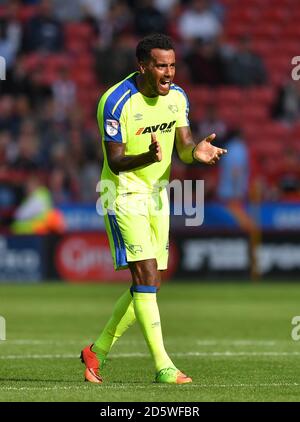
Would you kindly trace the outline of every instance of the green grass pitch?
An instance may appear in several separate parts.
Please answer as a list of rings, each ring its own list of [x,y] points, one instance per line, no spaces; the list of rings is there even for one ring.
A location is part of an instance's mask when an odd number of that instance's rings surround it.
[[[7,341],[0,341],[0,401],[51,401],[144,402],[261,401],[300,401],[300,341],[294,341],[291,337],[293,315],[300,315],[300,287],[295,283],[191,283],[182,281],[165,283],[159,294],[159,303],[166,348],[178,367],[193,378],[193,384],[180,386],[153,384],[154,372],[153,364],[137,324],[128,331],[115,346],[103,371],[104,383],[99,386],[83,382],[83,366],[79,359],[80,350],[97,336],[109,316],[115,301],[127,285],[91,284],[73,285],[65,283],[48,283],[37,285],[0,285],[0,313],[7,321]]]

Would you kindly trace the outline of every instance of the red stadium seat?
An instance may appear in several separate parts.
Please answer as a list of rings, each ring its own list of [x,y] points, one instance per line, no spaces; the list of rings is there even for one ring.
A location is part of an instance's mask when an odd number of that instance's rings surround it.
[[[43,64],[44,58],[45,57],[41,54],[37,53],[32,53],[25,56],[24,55],[24,59],[23,63],[25,68],[27,72],[31,72],[38,67]]]
[[[57,72],[53,71],[55,70],[45,68],[45,70],[43,74],[43,78],[42,79],[44,84],[48,85],[52,85],[52,83],[56,81],[58,77]]]
[[[59,69],[64,68],[68,68],[71,66],[72,62],[71,58],[69,55],[63,54],[51,54],[47,56],[46,56],[44,60],[44,64],[48,67],[47,68],[57,72]]]
[[[76,39],[70,39],[66,44],[66,48],[68,52],[75,56],[78,56],[87,52],[87,48],[89,51],[91,48],[91,46],[87,47],[87,45],[85,41],[84,40]]]
[[[229,87],[225,86],[227,87],[222,87],[217,90],[216,95],[216,99],[219,104],[222,105],[227,103],[227,105],[237,105],[242,102],[243,96],[244,94],[242,89],[235,87]]]
[[[88,43],[92,41],[94,37],[94,33],[92,28],[90,25],[83,23],[69,23],[65,25],[65,32],[66,42],[67,42],[74,39],[83,41]]]
[[[274,156],[278,156],[283,153],[284,145],[282,142],[275,141],[269,138],[262,136],[258,136],[255,141],[251,143],[251,149],[255,156],[260,156],[268,158],[268,157],[273,156],[270,158],[274,159]]]
[[[264,22],[268,22],[270,24],[277,25],[281,25],[285,23],[289,18],[291,12],[287,9],[282,7],[283,6],[277,7],[272,7],[266,8],[263,12],[261,16]]]
[[[259,40],[276,40],[280,37],[281,33],[281,32],[280,28],[272,23],[268,22],[260,21],[255,25],[251,27],[250,33],[253,37],[254,39]]]
[[[0,6],[0,18],[5,18],[6,14],[6,10],[7,10],[6,6],[2,6],[4,5]]]
[[[192,86],[188,91],[188,95],[191,106],[202,106],[209,103],[215,102],[215,95],[214,90],[204,86],[202,87]]]
[[[81,67],[82,69],[84,68],[88,70],[93,69],[93,68],[95,61],[94,56],[91,54],[87,52],[80,55],[76,58],[76,67]]]
[[[228,8],[234,8],[236,4],[239,1],[237,0],[220,0],[219,2]]]
[[[273,43],[269,42],[271,41],[262,40],[258,40],[254,39],[253,42],[253,50],[254,52],[262,57],[265,57],[271,54],[273,54]]]
[[[272,86],[264,86],[262,87],[256,87],[248,88],[246,92],[245,93],[245,101],[250,103],[254,105],[258,104],[266,106],[270,106],[273,102],[275,97],[275,91]]]
[[[269,121],[269,122],[262,126],[260,131],[261,135],[265,137],[268,140],[276,141],[277,140],[283,143],[285,143],[290,139],[290,135],[291,133],[290,128],[283,124],[278,122]]]
[[[83,72],[79,69],[76,68],[71,71],[71,79],[75,81],[79,88],[80,89],[81,88],[86,89],[95,87],[97,85],[96,82],[95,75],[90,71]]]
[[[290,133],[290,139],[292,143],[296,143],[297,145],[297,150],[300,150],[300,123],[299,121],[291,128]]]
[[[229,107],[228,104],[227,105],[218,107],[219,114],[222,119],[226,122],[229,127],[236,127],[241,126],[241,118],[238,107]]]
[[[259,13],[259,9],[256,7],[248,7],[238,8],[240,7],[236,8],[229,9],[227,17],[227,21],[226,21],[228,25],[232,25],[233,22],[247,23],[251,22],[256,18],[257,18]]]
[[[226,26],[224,32],[226,37],[230,40],[237,41],[239,37],[246,35],[248,35],[251,31],[251,27],[250,23],[240,23],[239,21],[235,21]]]
[[[249,123],[250,124],[254,124],[265,123],[268,119],[269,115],[267,107],[266,108],[264,104],[256,103],[252,103],[248,102],[250,103],[244,103],[240,108],[239,112],[242,120]]]
[[[242,7],[245,8],[252,8],[257,7],[255,8],[260,8],[260,9],[267,6],[267,1],[262,2],[261,0],[243,0]],[[236,8],[241,8],[241,5],[240,1],[237,1],[235,5]]]
[[[206,107],[199,105],[195,107],[191,107],[189,115],[189,120],[195,123],[198,123],[204,118],[205,114],[205,108]]]
[[[299,22],[296,23],[298,24],[292,23],[290,24],[285,26],[282,31],[281,36],[283,40],[287,40],[294,41],[300,38],[300,29]]]
[[[21,7],[19,13],[19,18],[22,23],[25,23],[33,17],[38,13],[38,6],[34,5],[25,5]]]
[[[288,56],[284,54],[285,55],[275,55],[265,58],[265,64],[270,74],[275,71],[279,71],[283,73],[292,69],[291,61],[291,57]]]

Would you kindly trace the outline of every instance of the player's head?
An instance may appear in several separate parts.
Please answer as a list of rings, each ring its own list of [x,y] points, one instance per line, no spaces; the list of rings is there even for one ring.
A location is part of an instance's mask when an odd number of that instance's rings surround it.
[[[136,55],[140,72],[143,77],[143,87],[147,96],[152,97],[160,95],[167,95],[171,84],[175,75],[175,54],[172,40],[167,36],[163,34],[153,34],[147,36],[138,43],[136,50]]]

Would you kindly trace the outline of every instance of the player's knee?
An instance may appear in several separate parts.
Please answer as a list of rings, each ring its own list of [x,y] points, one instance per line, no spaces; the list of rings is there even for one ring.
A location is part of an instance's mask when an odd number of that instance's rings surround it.
[[[133,283],[137,285],[141,284],[143,285],[156,286],[160,279],[158,275],[156,260],[149,260],[145,261],[137,262],[131,264],[130,266],[131,274],[132,272]]]

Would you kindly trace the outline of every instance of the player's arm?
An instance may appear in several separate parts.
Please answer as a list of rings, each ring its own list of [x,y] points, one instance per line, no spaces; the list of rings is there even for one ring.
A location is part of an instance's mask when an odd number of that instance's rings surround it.
[[[198,161],[207,164],[214,164],[221,158],[219,157],[228,151],[214,146],[210,143],[215,139],[216,135],[212,134],[202,140],[198,144],[194,140],[189,126],[185,126],[176,128],[176,132],[175,143],[178,154],[180,159],[185,163],[189,164],[195,161]]]
[[[155,134],[151,134],[151,142],[149,146],[149,151],[141,154],[135,155],[125,155],[125,143],[109,142],[105,142],[105,145],[108,163],[111,171],[117,174],[124,171],[129,171],[134,170],[138,168],[143,168],[161,160],[162,158],[161,148],[156,138]]]

